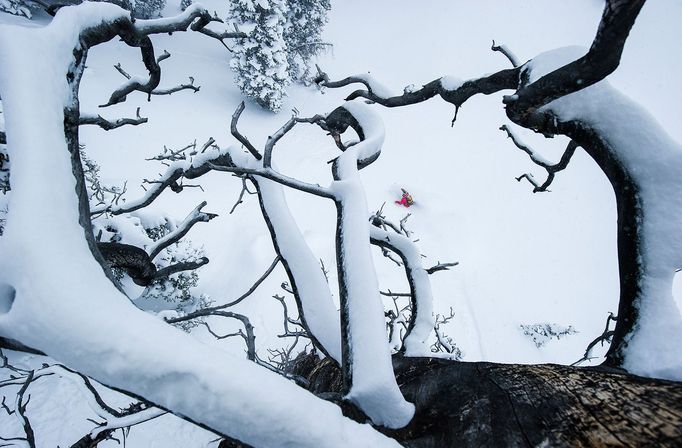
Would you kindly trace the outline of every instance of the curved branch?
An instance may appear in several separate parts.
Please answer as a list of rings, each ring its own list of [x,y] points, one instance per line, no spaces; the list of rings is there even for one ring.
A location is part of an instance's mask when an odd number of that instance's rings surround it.
[[[232,117],[230,130],[232,135],[241,143],[245,146],[250,153],[258,160],[262,159],[261,155],[256,148],[252,145],[250,141],[238,131],[237,127],[238,121],[242,113],[245,108],[245,104],[243,100],[237,108],[234,113]]]
[[[105,119],[99,114],[95,115],[81,114],[79,125],[96,125],[106,131],[118,128],[127,125],[136,126],[148,122],[148,118],[140,116],[140,109],[138,106],[136,113],[136,118],[123,118],[113,121]]]
[[[180,317],[166,319],[166,322],[172,324],[182,322],[201,317],[206,317],[214,314],[218,311],[226,309],[239,303],[252,294],[260,285],[272,272],[281,260],[281,256],[277,256],[266,270],[246,292],[236,299],[223,305],[212,307],[208,307],[185,315]]]
[[[592,85],[600,81],[613,72],[619,65],[625,43],[631,29],[643,5],[646,0],[607,0],[597,33],[588,52],[582,57],[542,77],[536,81],[519,90],[515,95],[505,98],[508,113],[515,123],[523,123],[533,115],[537,109],[549,103],[554,100]]]
[[[161,89],[155,89],[149,94],[154,95],[170,95],[177,92],[184,90],[191,90],[195,93],[200,91],[200,86],[194,86],[194,78],[190,76],[189,78],[190,82],[189,84],[181,84],[177,86],[171,88]]]
[[[424,269],[421,264],[421,255],[413,242],[404,235],[389,232],[376,225],[379,218],[375,216],[374,222],[370,227],[370,243],[377,246],[391,250],[401,258],[410,289],[410,299],[412,312],[407,327],[402,351],[411,356],[423,355],[429,352],[426,342],[435,324],[433,313],[433,297],[430,282],[428,278],[429,272]]]
[[[281,174],[271,169],[265,169],[245,168],[233,166],[225,166],[209,163],[209,167],[214,170],[219,171],[230,172],[240,174],[257,175],[274,181],[283,185],[314,195],[331,199],[335,199],[335,195],[330,190],[319,185],[306,183],[290,177]]]
[[[448,77],[439,78],[424,85],[421,89],[407,91],[401,95],[389,97],[384,97],[374,92],[365,78],[349,77],[339,81],[329,81],[327,74],[322,73],[316,78],[315,82],[323,86],[333,88],[341,87],[357,83],[361,83],[367,86],[368,90],[357,90],[345,98],[349,101],[359,97],[365,98],[386,107],[397,107],[420,103],[438,95],[445,101],[455,105],[456,109],[455,119],[458,110],[469,98],[477,94],[490,94],[507,89],[517,89],[522,66],[510,69],[502,70],[491,75],[463,82],[459,82]]]
[[[147,286],[153,279],[157,272],[156,267],[147,253],[141,248],[128,244],[108,242],[98,243],[97,246],[102,256],[111,268],[119,268],[125,270],[135,283],[142,286]]]
[[[543,184],[539,184],[531,174],[524,174],[515,179],[519,182],[525,178],[534,186],[533,193],[549,191],[547,189],[552,183],[556,173],[565,169],[568,165],[571,159],[579,145],[573,139],[569,142],[559,162],[554,164],[548,161],[538,154],[532,149],[523,143],[517,135],[506,125],[502,125],[499,129],[505,132],[512,141],[516,147],[520,149],[528,155],[533,163],[545,169],[549,175]]]
[[[509,48],[504,45],[496,45],[494,39],[492,42],[491,50],[495,52],[499,52],[503,54],[509,61],[514,68],[518,67],[521,65],[518,60],[516,56]]]

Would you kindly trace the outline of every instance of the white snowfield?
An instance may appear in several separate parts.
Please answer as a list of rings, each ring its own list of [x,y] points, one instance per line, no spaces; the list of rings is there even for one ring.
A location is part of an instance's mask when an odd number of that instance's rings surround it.
[[[49,26],[39,30],[5,27],[0,30],[0,95],[3,101],[12,166],[12,185],[11,212],[0,245],[0,282],[3,286],[0,334],[19,340],[106,384],[134,392],[167,409],[256,446],[281,447],[400,446],[366,425],[360,425],[343,417],[338,407],[315,397],[282,377],[211,347],[137,309],[108,280],[88,249],[83,230],[78,223],[78,209],[74,178],[63,129],[63,111],[70,98],[66,76],[80,30],[120,17],[124,11],[112,5],[90,3],[77,7],[63,8]],[[46,222],[60,237],[41,231]],[[25,73],[32,73],[34,83],[25,83]],[[40,132],[36,132],[35,124],[40,122]]]

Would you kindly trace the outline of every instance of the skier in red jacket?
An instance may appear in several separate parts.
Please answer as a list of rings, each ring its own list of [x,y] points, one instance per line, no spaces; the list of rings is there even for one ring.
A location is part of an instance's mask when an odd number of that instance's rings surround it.
[[[405,189],[401,188],[402,192],[402,196],[400,200],[399,201],[395,201],[396,204],[401,205],[407,208],[408,208],[414,204],[414,201],[412,197]]]

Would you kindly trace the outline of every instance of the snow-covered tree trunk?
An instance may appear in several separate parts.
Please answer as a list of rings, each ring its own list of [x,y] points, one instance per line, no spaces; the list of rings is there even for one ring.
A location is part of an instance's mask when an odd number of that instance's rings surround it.
[[[83,190],[82,172],[74,170],[69,148],[77,137],[68,118],[77,111],[77,84],[72,77],[84,63],[87,47],[121,35],[127,43],[143,47],[145,57],[150,57],[147,34],[200,26],[211,17],[197,4],[175,19],[131,22],[129,14],[114,5],[88,3],[80,6],[63,8],[49,26],[40,29],[0,28],[0,93],[6,118],[7,144],[12,160],[12,194],[6,228],[0,243],[0,335],[36,348],[109,386],[140,395],[156,405],[221,434],[225,434],[255,446],[398,446],[394,442],[375,432],[371,427],[346,420],[336,406],[318,399],[288,381],[245,360],[235,358],[202,343],[135,307],[113,284],[93,256],[87,203],[78,200]],[[35,83],[25,83],[25,73],[33,73]],[[43,232],[47,222],[54,233]]]
[[[672,296],[672,283],[676,270],[682,267],[682,239],[677,226],[682,220],[682,197],[675,193],[682,188],[682,146],[672,140],[654,119],[638,105],[611,87],[607,81],[603,80],[591,86],[551,102],[540,111],[551,124],[546,126],[570,137],[588,152],[606,175],[613,187],[616,199],[618,218],[618,257],[621,285],[618,319],[612,346],[607,356],[607,362],[612,365],[621,365],[636,373],[681,379],[682,364],[677,347],[682,335],[682,318]],[[546,53],[535,58],[527,64],[526,74],[530,83],[584,55],[587,50],[573,47]]]
[[[281,257],[291,283],[304,326],[310,331],[311,335],[324,352],[340,363],[342,362],[341,349],[341,336],[339,314],[334,304],[329,287],[318,261],[303,238],[299,228],[288,208],[282,186],[271,180],[254,177],[258,191],[261,210],[270,231],[276,251]]]
[[[370,235],[368,220],[369,212],[358,168],[366,166],[378,157],[384,137],[383,123],[363,105],[356,103],[346,103],[343,107],[354,119],[360,142],[348,146],[334,162],[332,168],[334,180],[330,188],[334,192],[337,211],[336,251],[341,309],[344,378],[347,396],[359,406],[375,423],[394,428],[401,427],[408,423],[414,413],[414,407],[403,399],[393,374],[390,351],[385,326],[384,310],[369,245]]]

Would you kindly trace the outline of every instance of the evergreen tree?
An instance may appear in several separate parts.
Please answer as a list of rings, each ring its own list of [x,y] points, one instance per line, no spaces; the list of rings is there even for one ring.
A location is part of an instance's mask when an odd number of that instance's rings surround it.
[[[331,8],[330,0],[288,0],[287,24],[285,28],[284,38],[288,49],[287,57],[289,66],[289,73],[292,79],[306,80],[310,78],[310,60],[328,45],[321,40],[322,31],[328,20],[328,12]]]
[[[284,33],[287,6],[284,0],[230,0],[230,18],[240,31],[247,33],[248,37],[241,39],[233,49],[233,56],[230,65],[235,74],[235,81],[244,94],[254,99],[254,101],[263,107],[277,112],[281,107],[286,93],[286,88],[291,82],[288,69],[286,44],[284,40]]]
[[[161,11],[165,8],[166,0],[137,0],[132,2],[132,10],[133,17],[140,19],[150,19],[160,17]]]
[[[0,0],[0,12],[5,12],[11,14],[25,17],[30,19],[32,16],[30,8],[26,2],[22,0]]]

